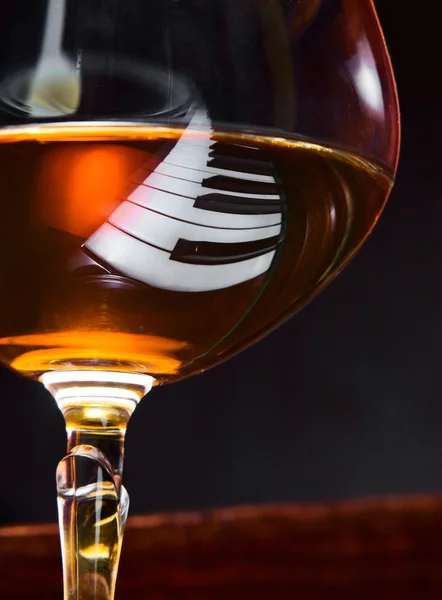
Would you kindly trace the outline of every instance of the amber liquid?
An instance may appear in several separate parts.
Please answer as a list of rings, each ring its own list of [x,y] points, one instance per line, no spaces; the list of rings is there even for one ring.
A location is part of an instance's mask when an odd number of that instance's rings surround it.
[[[177,151],[184,130],[118,125],[73,126],[63,125],[0,132],[0,358],[9,366],[31,377],[53,369],[79,368],[149,373],[159,381],[173,381],[211,367],[251,344],[300,308],[337,274],[370,232],[385,203],[392,185],[392,175],[383,167],[354,154],[301,140],[195,131]],[[166,267],[159,269],[156,255]],[[191,180],[195,194],[187,189]]]

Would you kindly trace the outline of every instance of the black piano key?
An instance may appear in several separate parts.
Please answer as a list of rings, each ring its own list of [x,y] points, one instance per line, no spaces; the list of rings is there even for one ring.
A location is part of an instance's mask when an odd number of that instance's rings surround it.
[[[254,198],[247,198],[239,196],[233,196],[213,193],[199,196],[194,203],[194,207],[205,210],[224,213],[252,215],[253,214],[272,214],[281,213],[285,207],[285,203],[278,198],[278,200]]]
[[[277,195],[281,193],[281,185],[276,182],[264,182],[242,179],[220,175],[216,175],[202,180],[202,186],[206,188],[231,192],[241,194],[273,195]]]
[[[270,162],[258,160],[247,159],[229,156],[222,156],[215,155],[214,157],[209,159],[208,164],[209,167],[234,171],[241,173],[246,173],[260,175],[272,176],[274,172],[273,166]]]
[[[211,158],[217,156],[224,156],[247,160],[258,160],[266,162],[270,162],[270,156],[265,150],[260,148],[237,144],[231,145],[224,144],[220,142],[217,142],[209,155]]]
[[[276,249],[278,245],[283,241],[283,235],[248,242],[222,243],[202,242],[179,239],[176,244],[170,256],[170,260],[183,263],[199,265],[217,265],[230,264],[243,261],[266,254]]]

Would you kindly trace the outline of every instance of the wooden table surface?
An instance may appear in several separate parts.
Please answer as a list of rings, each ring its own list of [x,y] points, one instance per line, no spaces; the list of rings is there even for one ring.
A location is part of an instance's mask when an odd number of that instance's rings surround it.
[[[134,517],[129,519],[124,541],[117,592],[118,600],[221,600],[252,599],[389,600],[442,600],[442,497],[402,497],[313,506],[280,505],[233,508],[197,513]],[[0,598],[11,600],[61,600],[61,567],[57,526],[53,525],[0,528]]]

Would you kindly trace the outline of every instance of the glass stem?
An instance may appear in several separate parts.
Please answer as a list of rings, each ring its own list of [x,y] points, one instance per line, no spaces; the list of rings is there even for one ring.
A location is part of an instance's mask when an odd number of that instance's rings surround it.
[[[118,373],[81,371],[77,372],[53,372],[43,375],[41,380],[53,395],[65,418],[68,440],[66,456],[60,461],[57,470],[58,507],[63,566],[64,600],[113,600],[123,536],[129,505],[129,497],[122,483],[122,477],[125,435],[128,422],[138,402],[152,386],[153,380],[150,376]]]

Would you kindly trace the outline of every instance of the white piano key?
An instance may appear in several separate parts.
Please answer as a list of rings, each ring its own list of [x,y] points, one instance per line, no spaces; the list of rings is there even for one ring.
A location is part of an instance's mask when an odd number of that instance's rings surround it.
[[[211,138],[213,131],[211,121],[206,118],[202,118],[198,111],[189,123],[188,127],[184,130],[177,143],[187,143],[202,147],[206,147],[214,142]]]
[[[226,265],[198,265],[182,263],[170,259],[170,253],[144,243],[106,223],[89,238],[85,245],[96,257],[100,258],[124,275],[158,288],[184,292],[203,292],[230,287],[257,277],[269,270],[275,252],[271,251],[258,257],[239,262]]]
[[[192,223],[202,225],[208,227],[234,229],[248,229],[268,227],[281,224],[281,213],[267,214],[240,215],[236,214],[222,213],[196,208],[193,206],[196,199],[169,193],[142,185],[141,184],[128,198],[131,202],[151,209],[165,215]],[[206,190],[207,194],[215,190]],[[199,191],[203,190],[200,185]]]
[[[174,147],[170,151],[167,155],[167,157],[172,156],[178,155],[178,156],[182,155],[193,161],[204,156],[208,161],[210,152],[212,152],[216,146],[217,142],[214,140],[210,140],[210,145],[203,148],[197,144],[193,144],[189,141],[183,141],[183,138],[180,138]]]
[[[180,138],[170,152],[170,155],[183,155],[185,156],[188,151],[193,151],[198,152],[202,151],[202,147],[195,147],[195,145],[188,142],[182,138]],[[238,148],[240,151],[247,152],[245,158],[250,159],[254,158],[258,161],[262,161],[262,152],[256,147],[246,146],[239,144],[234,144],[234,149]],[[214,151],[216,154],[217,148],[221,145],[226,144],[227,142],[217,139],[211,138],[212,148],[208,151],[210,152]]]
[[[141,240],[169,251],[173,250],[178,239],[182,238],[191,241],[225,243],[240,243],[266,239],[279,235],[281,230],[280,225],[255,229],[217,229],[181,221],[157,213],[125,201],[109,218],[110,223]]]
[[[153,172],[143,183],[143,185],[174,194],[185,196],[194,199],[202,195],[218,192],[217,189],[207,187],[200,185],[204,178],[203,176],[196,178],[200,181],[191,181],[174,177],[157,172]],[[219,192],[225,195],[262,200],[280,200],[279,194],[263,194],[247,193],[224,190],[220,190]]]
[[[201,183],[205,178],[215,175],[220,175],[237,179],[266,183],[276,183],[275,179],[271,176],[230,170],[226,169],[216,168],[206,166],[209,160],[208,156],[202,158],[198,161],[184,157],[179,160],[181,164],[177,164],[178,161],[171,157],[171,152],[165,160],[156,167],[155,172],[171,176],[189,180]]]
[[[200,126],[204,126],[208,128],[212,127],[212,122],[210,118],[206,109],[200,108],[196,110],[189,123],[189,127],[198,125]]]
[[[186,130],[177,141],[175,148],[179,144],[185,145],[197,151],[201,151],[202,150],[207,151],[215,142],[211,137],[211,132],[207,132],[196,129],[191,130]]]

